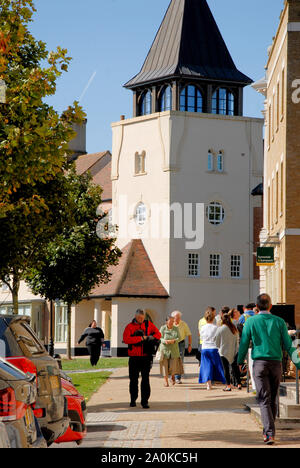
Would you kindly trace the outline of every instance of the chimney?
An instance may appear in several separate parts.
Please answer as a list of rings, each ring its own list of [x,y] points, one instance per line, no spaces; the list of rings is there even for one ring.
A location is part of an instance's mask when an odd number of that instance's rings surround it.
[[[70,141],[69,145],[69,149],[73,151],[72,157],[71,155],[69,159],[73,160],[77,159],[80,155],[87,154],[86,145],[86,130],[87,120],[86,120],[81,124],[73,124],[73,128],[76,133],[77,133],[76,137],[72,140]]]

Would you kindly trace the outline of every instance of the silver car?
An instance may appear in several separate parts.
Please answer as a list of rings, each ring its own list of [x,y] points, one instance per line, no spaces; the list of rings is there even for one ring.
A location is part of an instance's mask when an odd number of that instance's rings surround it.
[[[11,448],[9,438],[4,423],[0,422],[0,449],[5,448]]]

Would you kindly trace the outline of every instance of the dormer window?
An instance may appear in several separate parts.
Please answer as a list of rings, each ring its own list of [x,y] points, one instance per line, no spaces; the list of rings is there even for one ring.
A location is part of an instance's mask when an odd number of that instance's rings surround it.
[[[152,95],[151,90],[146,90],[142,95],[140,101],[140,114],[141,116],[146,115],[148,115],[152,113]]]
[[[233,116],[234,114],[234,107],[235,101],[234,96],[231,91],[225,88],[218,88],[214,93],[212,99],[212,113],[215,114],[225,115],[229,115]]]
[[[203,97],[201,92],[196,86],[192,85],[187,85],[189,86],[184,87],[181,92],[180,95],[180,111],[187,112],[193,112],[202,113],[203,111]]]
[[[161,94],[160,100],[159,107],[160,112],[168,111],[172,109],[172,90],[171,86],[168,86],[164,88]]]

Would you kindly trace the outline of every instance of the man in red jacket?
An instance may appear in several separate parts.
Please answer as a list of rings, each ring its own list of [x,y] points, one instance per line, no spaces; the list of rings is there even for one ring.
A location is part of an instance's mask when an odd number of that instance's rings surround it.
[[[147,353],[148,344],[155,340],[160,340],[161,335],[158,329],[149,321],[145,320],[145,310],[138,309],[136,313],[135,318],[125,329],[123,336],[123,342],[128,345],[129,365],[129,370],[130,386],[129,388],[131,399],[130,407],[136,407],[136,401],[138,397],[138,387],[139,375],[141,374],[142,378],[141,387],[141,403],[143,408],[148,409],[149,407],[148,403],[151,391],[150,384],[150,373],[153,359],[152,354]]]

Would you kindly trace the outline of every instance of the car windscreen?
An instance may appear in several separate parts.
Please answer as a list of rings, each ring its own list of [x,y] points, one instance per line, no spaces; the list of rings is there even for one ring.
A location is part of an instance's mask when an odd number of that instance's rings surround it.
[[[20,347],[28,353],[34,355],[41,354],[45,352],[45,348],[44,347],[28,324],[22,321],[11,322],[10,327]]]

